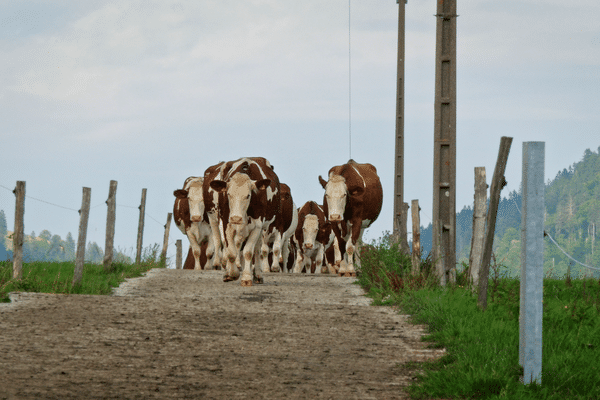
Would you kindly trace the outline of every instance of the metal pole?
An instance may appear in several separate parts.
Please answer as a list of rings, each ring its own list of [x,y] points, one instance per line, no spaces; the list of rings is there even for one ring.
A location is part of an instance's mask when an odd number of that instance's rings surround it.
[[[544,219],[545,204],[544,199],[544,178],[545,142],[523,142],[523,169],[522,174],[523,206],[521,226],[521,270],[520,293],[520,309],[519,324],[520,328],[519,363],[524,369],[523,384],[529,384],[535,382],[541,385],[543,290],[543,253]]]
[[[440,249],[440,254],[434,254],[434,259],[439,260],[444,264],[439,272],[447,276],[440,276],[440,283],[444,286],[447,281],[453,278],[451,271],[455,268],[456,258],[455,216],[456,212],[456,16],[456,0],[437,1],[435,98],[434,107],[435,114],[434,127],[434,166],[433,189],[433,209],[432,218],[434,222],[441,220],[442,224],[433,223],[433,250]]]
[[[395,146],[394,203],[393,230],[394,239],[399,243],[406,241],[406,230],[402,228],[401,223],[403,213],[405,213],[403,197],[404,171],[404,88],[405,40],[405,1],[396,0],[399,5],[398,28],[398,47],[397,70],[397,94],[395,131],[396,135]]]

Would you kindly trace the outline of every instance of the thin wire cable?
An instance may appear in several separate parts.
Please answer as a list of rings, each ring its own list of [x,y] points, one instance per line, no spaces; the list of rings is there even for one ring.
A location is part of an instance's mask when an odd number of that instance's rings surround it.
[[[581,265],[587,268],[600,271],[600,268],[592,267],[582,263],[575,259],[573,257],[566,253],[566,252],[554,239],[551,235],[544,230],[544,236],[547,236],[551,241],[563,254],[576,263]],[[521,214],[522,215],[521,211],[518,206],[514,197],[513,196],[513,201],[520,215]]]
[[[35,198],[28,195],[25,195],[25,198],[31,199],[57,207],[73,211],[78,212],[80,211],[75,209],[74,209],[45,201],[40,199]],[[12,192],[14,191],[2,185],[0,185],[0,187],[4,188]]]
[[[349,0],[349,159],[351,159],[352,158],[351,153],[351,0]]]

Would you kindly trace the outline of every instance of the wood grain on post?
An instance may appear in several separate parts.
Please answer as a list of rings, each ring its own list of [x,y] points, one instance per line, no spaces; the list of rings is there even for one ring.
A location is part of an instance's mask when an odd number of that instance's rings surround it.
[[[144,222],[145,214],[145,208],[146,196],[147,188],[142,189],[141,205],[139,206],[140,214],[139,219],[138,230],[136,252],[136,264],[140,264],[141,262],[142,247],[143,237]]]
[[[86,244],[87,229],[88,223],[90,205],[91,195],[91,188],[84,187],[83,190],[82,205],[79,211],[80,217],[78,240],[76,255],[76,259],[74,272],[72,286],[76,286],[81,284],[82,278]]]
[[[166,260],[168,244],[169,237],[170,225],[172,217],[172,213],[168,213],[167,222],[166,220],[164,238],[163,243],[163,247],[161,255],[161,262],[165,267],[166,265]]]
[[[18,280],[22,279],[23,246],[24,236],[24,216],[25,194],[25,181],[17,181],[15,189],[13,191],[16,197],[15,216],[15,221],[12,242],[13,240],[13,278]]]
[[[108,208],[107,211],[106,238],[105,244],[104,267],[105,271],[109,271],[111,267],[113,258],[114,234],[115,230],[116,208],[116,199],[117,181],[112,180],[110,181],[109,194],[106,203]]]
[[[180,239],[179,238],[176,242],[176,269],[181,269],[182,267],[182,240]]]
[[[471,248],[469,260],[470,278],[472,282],[472,290],[476,292],[479,282],[479,274],[483,252],[483,247],[485,235],[485,221],[486,213],[487,193],[486,172],[485,167],[475,167],[474,201],[473,216],[473,231],[471,243]]]
[[[419,268],[421,260],[420,230],[420,214],[419,216],[420,209],[418,200],[411,200],[412,216],[412,274],[416,276],[419,272]]]
[[[402,203],[402,211],[400,215],[399,224],[400,234],[399,243],[401,251],[406,254],[409,254],[409,249],[407,237],[407,219],[409,207],[408,203]]]
[[[487,217],[487,225],[480,271],[479,270],[478,305],[484,311],[487,306],[487,292],[490,262],[491,258],[492,250],[498,206],[500,201],[500,194],[502,189],[507,183],[504,176],[508,157],[512,141],[512,137],[502,137],[498,156],[490,188],[490,199]]]

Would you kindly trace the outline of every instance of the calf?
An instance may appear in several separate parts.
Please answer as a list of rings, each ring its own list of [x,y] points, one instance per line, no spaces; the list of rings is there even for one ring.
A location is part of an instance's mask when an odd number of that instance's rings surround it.
[[[298,223],[298,212],[292,198],[290,187],[282,182],[280,185],[281,195],[281,205],[275,220],[263,234],[262,249],[260,258],[263,271],[267,271],[278,272],[287,268],[289,251],[289,247],[287,244],[294,233]],[[272,252],[271,264],[269,267],[269,259],[268,255]]]
[[[330,224],[327,220],[323,208],[313,201],[309,201],[302,206],[298,212],[298,225],[295,232],[294,239],[297,250],[296,263],[292,272],[299,273],[306,267],[307,272],[311,272],[313,262],[316,263],[316,271],[321,273],[324,258],[325,248],[332,245],[334,238]]]
[[[353,257],[354,251],[365,229],[371,225],[377,218],[382,208],[383,190],[375,167],[370,164],[360,164],[351,159],[344,165],[331,167],[327,182],[319,175],[319,180],[325,191],[323,208],[339,242],[343,239],[346,243],[342,261],[340,265],[339,275],[356,276]]]
[[[173,212],[173,216],[175,223],[182,233],[187,236],[190,244],[190,251],[186,260],[186,265],[189,269],[191,262],[190,255],[192,255],[194,260],[194,265],[193,269],[202,269],[203,265],[206,269],[212,269],[212,260],[214,252],[214,245],[211,239],[211,231],[204,205],[202,188],[203,184],[203,178],[199,177],[188,177],[184,183],[183,188],[174,191],[175,200]],[[206,263],[202,264],[200,259],[201,255],[201,244],[207,243],[206,255],[207,259]]]

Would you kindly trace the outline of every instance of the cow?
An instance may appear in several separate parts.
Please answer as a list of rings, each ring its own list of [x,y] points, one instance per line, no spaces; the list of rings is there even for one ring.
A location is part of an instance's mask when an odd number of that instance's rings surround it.
[[[294,235],[294,239],[297,250],[296,262],[293,271],[295,273],[300,273],[305,267],[308,274],[312,269],[312,264],[315,263],[317,272],[324,272],[323,265],[325,249],[332,246],[335,236],[332,231],[331,225],[327,220],[323,208],[314,201],[307,201],[298,211],[298,224]],[[336,272],[330,269],[331,274]]]
[[[190,268],[191,260],[190,255],[194,258],[193,269],[202,269],[203,265],[206,269],[212,269],[212,264],[214,252],[214,243],[211,237],[211,230],[204,204],[203,197],[203,177],[187,177],[182,188],[174,191],[175,201],[173,211],[173,216],[175,223],[182,233],[188,237],[190,245],[190,249],[186,261],[186,267]],[[205,254],[207,259],[204,265],[201,262],[201,247],[203,243],[207,243]]]
[[[259,157],[243,158],[225,163],[220,167],[221,179],[210,177],[209,187],[217,195],[218,211],[225,234],[225,241],[222,258],[226,258],[227,268],[223,279],[225,282],[238,279],[240,274],[236,264],[238,257],[242,269],[241,280],[241,286],[252,286],[253,282],[262,283],[263,279],[260,268],[255,268],[253,261],[256,248],[260,251],[262,233],[274,222],[279,211],[281,201],[280,182],[271,165],[265,158]]]
[[[375,167],[370,164],[360,164],[351,159],[346,164],[332,167],[329,171],[327,182],[319,175],[319,181],[325,190],[323,208],[338,240],[346,242],[343,258],[338,273],[344,276],[356,276],[353,257],[355,249],[362,237],[364,230],[370,226],[378,217],[382,208],[383,194],[382,186]]]
[[[292,198],[290,187],[286,184],[280,182],[281,200],[281,205],[275,221],[263,232],[262,247],[260,258],[263,271],[266,272],[270,271],[275,272],[283,271],[287,268],[292,269],[288,265],[289,246],[287,245],[291,237],[295,232],[298,222],[298,212]],[[272,257],[267,256],[272,252]]]

